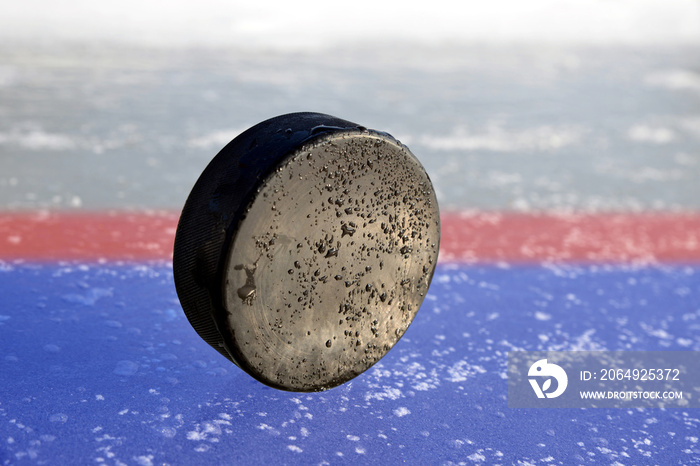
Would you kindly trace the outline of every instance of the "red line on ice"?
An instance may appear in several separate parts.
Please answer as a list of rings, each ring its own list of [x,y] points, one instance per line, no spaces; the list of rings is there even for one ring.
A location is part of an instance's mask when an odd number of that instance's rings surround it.
[[[105,260],[121,260],[130,261],[171,259],[173,244],[179,214],[172,212],[79,212],[74,213],[62,212],[31,212],[9,213],[0,213],[0,259],[10,260],[21,259],[33,261],[80,260],[92,261]]]
[[[628,213],[542,213],[464,212],[443,214],[440,259],[444,262],[494,262],[498,261],[536,263],[547,261],[566,262],[620,262],[624,263],[683,262],[700,262],[700,212],[670,213],[664,212]]]
[[[548,261],[563,262],[643,263],[664,262],[700,262],[700,212],[668,213],[571,213],[450,212],[442,214],[440,262],[490,262],[539,263]],[[172,247],[179,214],[174,212],[50,212],[0,212],[0,260],[55,261],[59,260],[114,261],[170,260],[172,256]]]

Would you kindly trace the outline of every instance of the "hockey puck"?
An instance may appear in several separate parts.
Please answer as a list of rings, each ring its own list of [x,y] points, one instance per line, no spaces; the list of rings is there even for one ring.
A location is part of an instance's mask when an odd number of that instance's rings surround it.
[[[197,333],[220,353],[263,384],[289,391],[321,391],[340,385],[370,368],[396,344],[413,320],[427,292],[437,262],[440,234],[439,210],[433,186],[422,165],[408,149],[390,135],[327,115],[315,113],[293,113],[269,119],[243,132],[221,150],[201,174],[183,207],[176,235],[173,262],[175,284],[184,312]]]

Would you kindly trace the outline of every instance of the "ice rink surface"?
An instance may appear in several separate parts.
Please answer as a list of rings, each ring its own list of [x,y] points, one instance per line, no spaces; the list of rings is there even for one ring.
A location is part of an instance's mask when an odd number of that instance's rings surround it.
[[[0,198],[7,209],[82,208],[90,210],[136,208],[179,209],[203,167],[235,135],[260,121],[279,114],[308,110],[334,115],[390,133],[412,148],[434,181],[442,209],[532,210],[551,209],[602,210],[697,209],[700,204],[700,168],[698,164],[700,76],[692,65],[700,62],[700,49],[687,46],[655,47],[582,48],[469,46],[407,47],[380,44],[361,48],[286,52],[231,49],[177,50],[86,47],[80,48],[0,48],[0,143],[4,156],[0,161]]]
[[[167,47],[153,38],[176,38],[176,31],[165,28],[145,40],[109,40],[114,31],[103,17],[81,41],[76,16],[64,10],[60,41],[14,34],[0,49],[0,464],[341,464],[700,464],[700,411],[689,409],[510,409],[507,398],[507,352],[517,350],[609,350],[700,351],[700,46],[693,45],[697,9],[680,0],[669,4],[664,22],[623,34],[612,26],[600,41],[577,40],[556,29],[562,40],[488,40],[487,32],[469,40],[385,38],[314,46],[324,37],[302,32],[296,40],[281,17],[257,24],[251,11],[231,42],[215,40],[199,25],[200,42]],[[326,392],[311,394],[282,393],[257,383],[204,343],[189,325],[179,305],[172,280],[170,250],[178,213],[198,175],[218,150],[244,129],[270,117],[293,111],[325,112],[396,136],[420,159],[433,181],[443,215],[442,257],[425,302],[405,336],[383,360],[353,381]],[[289,48],[255,40],[273,30],[290,40]],[[648,0],[632,19],[656,17],[658,2]],[[584,25],[596,24],[594,13],[581,17]],[[682,17],[675,34],[664,25]],[[5,17],[23,18],[21,6]]]

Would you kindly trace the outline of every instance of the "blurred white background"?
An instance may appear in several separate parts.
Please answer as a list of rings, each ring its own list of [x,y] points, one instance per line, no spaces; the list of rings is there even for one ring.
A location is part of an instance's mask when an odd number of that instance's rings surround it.
[[[327,113],[393,134],[412,148],[432,177],[442,207],[454,209],[623,211],[653,209],[700,209],[700,15],[700,0],[467,0],[321,2],[317,1],[129,0],[110,2],[91,0],[4,0],[0,7],[0,209],[75,208],[180,208],[201,170],[218,150],[245,128],[278,114],[306,110]]]
[[[700,43],[700,2],[696,0],[515,0],[468,1],[434,0],[421,2],[357,0],[350,2],[324,2],[312,0],[246,2],[219,0],[123,0],[116,2],[85,0],[27,0],[11,2],[6,0],[0,10],[0,39],[7,41],[100,41],[154,46],[235,46],[277,48],[318,48],[362,42],[369,43],[380,40],[416,41],[429,45],[449,43],[511,43],[534,42],[588,45],[613,44],[647,45]]]

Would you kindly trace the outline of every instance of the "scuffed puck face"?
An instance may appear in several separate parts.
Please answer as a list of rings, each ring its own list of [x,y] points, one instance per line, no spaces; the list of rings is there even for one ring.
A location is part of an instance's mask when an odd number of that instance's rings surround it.
[[[320,391],[342,384],[370,368],[396,344],[413,320],[427,292],[437,260],[440,232],[438,204],[429,178],[416,158],[402,145],[388,135],[358,127],[318,131],[319,125],[309,129],[310,135],[270,167],[247,196],[239,211],[225,217],[230,221],[217,265],[209,280],[220,280],[220,295],[213,291],[207,298],[216,304],[201,303],[200,308],[212,305],[213,323],[193,325],[207,341],[256,379],[275,388],[294,391]],[[210,336],[214,329],[221,338]],[[220,202],[220,191],[213,198]]]
[[[232,244],[226,269],[225,302],[231,336],[249,371],[268,384],[292,390],[306,391],[333,387],[362,373],[385,355],[404,333],[415,316],[428,289],[434,268],[439,239],[436,204],[431,184],[416,159],[396,143],[361,133],[326,139],[301,150],[278,168],[265,182],[249,207]]]

